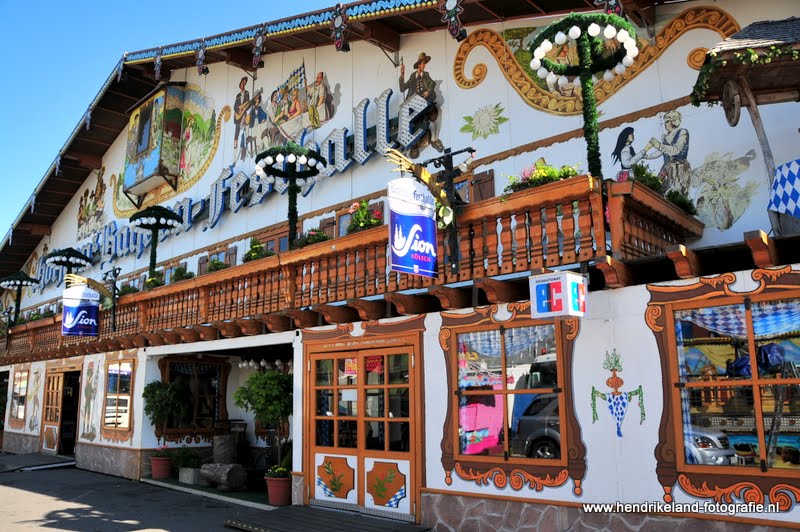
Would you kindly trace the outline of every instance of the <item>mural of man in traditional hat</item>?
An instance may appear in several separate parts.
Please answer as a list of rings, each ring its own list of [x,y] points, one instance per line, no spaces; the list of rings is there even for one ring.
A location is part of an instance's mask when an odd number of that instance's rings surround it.
[[[401,58],[399,85],[401,92],[405,92],[405,99],[417,94],[429,102],[429,106],[425,115],[428,121],[428,131],[420,140],[418,144],[411,147],[409,153],[412,159],[418,157],[420,148],[424,148],[429,144],[434,147],[437,151],[442,152],[444,147],[441,141],[438,137],[439,129],[438,117],[439,113],[436,103],[437,96],[435,91],[436,83],[425,69],[427,64],[431,61],[431,57],[422,51],[413,66],[415,70],[405,81],[405,67]]]

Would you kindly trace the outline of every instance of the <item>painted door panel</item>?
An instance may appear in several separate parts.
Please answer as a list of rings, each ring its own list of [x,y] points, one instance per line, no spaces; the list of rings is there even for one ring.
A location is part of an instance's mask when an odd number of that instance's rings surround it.
[[[46,374],[45,384],[44,403],[44,412],[42,428],[41,443],[42,452],[49,454],[57,454],[58,450],[59,434],[59,430],[61,419],[61,415],[63,384],[63,373]]]

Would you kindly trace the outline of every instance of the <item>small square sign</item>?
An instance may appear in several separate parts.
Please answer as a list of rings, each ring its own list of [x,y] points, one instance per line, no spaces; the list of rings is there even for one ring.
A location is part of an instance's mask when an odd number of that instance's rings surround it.
[[[574,316],[581,317],[585,315],[586,309],[587,281],[582,275],[570,272],[557,272],[552,274],[534,275],[529,278],[530,288],[532,317],[537,319],[560,316]]]

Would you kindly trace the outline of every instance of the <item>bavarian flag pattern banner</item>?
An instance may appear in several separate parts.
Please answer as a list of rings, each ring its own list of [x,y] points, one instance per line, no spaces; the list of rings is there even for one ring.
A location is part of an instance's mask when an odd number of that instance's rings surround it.
[[[772,185],[770,196],[769,209],[780,213],[788,214],[795,217],[800,218],[800,159],[798,159],[777,167],[775,171],[775,178]]]
[[[388,190],[390,217],[389,229],[390,233],[389,238],[391,253],[391,270],[399,272],[436,278],[438,274],[437,239],[437,226],[435,216],[435,202],[432,194],[423,184],[411,178],[400,178],[388,182]]]

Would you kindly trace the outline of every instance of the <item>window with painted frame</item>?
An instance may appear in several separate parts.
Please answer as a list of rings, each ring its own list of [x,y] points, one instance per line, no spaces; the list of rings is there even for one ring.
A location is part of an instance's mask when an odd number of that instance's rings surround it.
[[[779,472],[800,477],[800,297],[762,297],[727,297],[713,304],[675,304],[672,308],[673,407],[679,414],[677,440],[683,449],[678,461],[679,469],[727,472],[740,471],[745,474]]]
[[[167,434],[187,435],[192,434],[213,434],[215,424],[220,421],[227,421],[228,417],[226,402],[227,382],[230,366],[227,360],[218,356],[189,356],[167,357],[159,361],[163,382],[177,383],[177,392],[186,407],[183,415],[167,420]]]
[[[131,359],[108,361],[106,365],[106,381],[104,401],[104,407],[103,428],[124,431],[130,431],[132,427],[131,420],[133,401],[132,391],[134,384],[135,360]]]
[[[29,370],[23,370],[14,372],[9,419],[12,423],[15,421],[24,422],[26,409],[26,400],[28,388]]]
[[[556,322],[531,320],[527,323],[508,327],[494,325],[451,330],[456,339],[454,359],[457,365],[453,373],[457,380],[453,402],[456,441],[454,447],[459,460],[497,460],[522,463],[537,461],[553,464],[562,464],[566,440],[563,418],[564,407],[561,385],[563,366]]]

